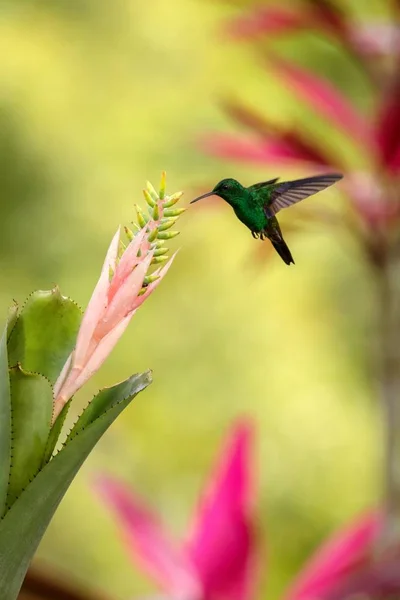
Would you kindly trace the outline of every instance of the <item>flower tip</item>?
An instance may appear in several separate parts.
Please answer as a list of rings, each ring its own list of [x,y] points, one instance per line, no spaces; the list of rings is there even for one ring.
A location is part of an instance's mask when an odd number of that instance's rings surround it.
[[[141,228],[145,227],[149,219],[149,218],[145,216],[140,207],[136,204],[134,205],[137,215],[137,219],[139,224]]]
[[[179,191],[170,196],[168,200],[164,204],[164,208],[169,208],[173,206],[179,201],[183,194],[183,191]]]
[[[147,189],[143,189],[143,193],[145,200],[149,207],[154,207],[156,203],[151,196],[148,190]]]
[[[134,234],[131,229],[126,226],[124,226],[124,230],[127,237],[130,243],[134,238]]]
[[[158,236],[157,234],[158,239],[164,240],[168,240],[173,238],[177,236],[181,232],[177,231],[159,231]]]
[[[152,216],[155,221],[158,221],[160,218],[160,212],[159,207],[157,203],[155,203],[155,204],[152,211]]]
[[[59,287],[58,284],[55,284],[51,291],[51,294],[59,299],[62,299],[63,297],[62,295]]]
[[[158,200],[158,195],[152,184],[148,181],[146,183],[146,187],[148,192],[153,200],[156,201]]]
[[[162,171],[161,175],[160,188],[159,193],[159,197],[160,199],[164,199],[165,195],[166,185],[166,172],[164,171]]]

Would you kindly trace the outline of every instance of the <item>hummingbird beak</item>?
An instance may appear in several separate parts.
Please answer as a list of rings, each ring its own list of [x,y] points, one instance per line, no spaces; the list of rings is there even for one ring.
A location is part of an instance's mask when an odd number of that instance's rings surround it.
[[[211,191],[196,198],[191,201],[190,204],[194,203],[202,199],[210,196],[215,195],[215,192]]]

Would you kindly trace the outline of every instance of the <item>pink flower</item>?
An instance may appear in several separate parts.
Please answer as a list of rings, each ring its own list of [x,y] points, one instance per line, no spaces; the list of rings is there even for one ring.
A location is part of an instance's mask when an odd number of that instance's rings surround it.
[[[285,595],[283,600],[327,600],[331,598],[335,591],[345,587],[350,581],[362,568],[369,567],[373,549],[373,544],[380,526],[380,519],[375,513],[364,516],[334,535],[318,549],[316,553],[309,561],[294,581]],[[365,592],[369,590],[359,590]]]
[[[250,427],[242,421],[234,427],[230,440],[197,512],[195,524],[186,542],[179,545],[170,539],[159,520],[131,490],[113,478],[104,475],[96,484],[96,489],[116,517],[128,551],[157,582],[169,598],[185,600],[248,600],[254,596],[259,560],[256,549],[252,515],[252,490],[249,475],[249,447],[252,437]],[[346,600],[357,595],[375,600],[383,600],[391,594],[397,598],[400,591],[400,561],[398,552],[380,556],[376,554],[376,544],[383,520],[378,513],[369,513],[358,518],[322,544],[289,586],[281,600]]]
[[[184,209],[170,209],[180,199],[181,193],[165,197],[165,173],[163,176],[159,196],[150,184],[144,192],[151,217],[146,217],[138,208],[138,220],[141,225],[135,235],[129,229],[125,228],[129,242],[126,248],[120,240],[120,227],[113,238],[107,253],[100,276],[82,320],[75,348],[67,360],[59,376],[54,389],[55,399],[53,420],[57,417],[66,403],[102,365],[122,335],[136,311],[160,283],[170,267],[174,257],[169,260],[163,268],[159,268],[147,275],[151,264],[166,261],[166,249],[162,247],[164,240],[174,237],[178,233],[166,231]]]
[[[252,597],[255,580],[256,553],[251,514],[251,491],[249,477],[249,448],[252,436],[249,426],[242,422],[233,429],[229,442],[211,482],[200,504],[196,517],[196,521],[187,541],[178,545],[169,539],[158,519],[138,498],[121,483],[110,477],[102,477],[96,486],[102,497],[117,518],[128,549],[132,556],[138,559],[147,571],[171,597],[189,600],[246,600]]]

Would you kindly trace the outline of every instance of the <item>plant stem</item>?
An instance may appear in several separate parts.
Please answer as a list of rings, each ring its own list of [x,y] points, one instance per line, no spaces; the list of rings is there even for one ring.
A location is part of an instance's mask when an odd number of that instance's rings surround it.
[[[384,502],[385,514],[384,526],[379,541],[379,549],[383,551],[390,550],[400,538],[400,254],[398,245],[387,244],[384,252],[379,270],[381,325],[381,346],[380,350],[381,362],[380,391],[384,422],[385,436],[384,478],[385,492]]]

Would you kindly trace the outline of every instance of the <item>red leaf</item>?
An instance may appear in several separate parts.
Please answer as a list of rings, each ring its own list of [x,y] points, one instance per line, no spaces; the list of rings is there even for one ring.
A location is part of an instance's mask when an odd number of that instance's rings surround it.
[[[294,600],[327,599],[331,593],[341,581],[346,579],[348,575],[357,572],[358,568],[368,559],[372,543],[375,538],[379,525],[379,521],[376,515],[368,515],[341,531],[323,545],[309,562],[292,585],[289,593],[285,596],[285,600]]]
[[[203,598],[223,598],[227,600],[246,600],[253,596],[255,557],[255,547],[251,514],[253,495],[250,467],[253,432],[249,423],[240,420],[235,426],[200,504],[195,526],[188,545],[187,550],[196,568],[203,586]]]
[[[123,484],[113,477],[102,476],[96,484],[96,489],[119,523],[127,548],[131,555],[140,560],[143,568],[165,588],[172,597],[181,595],[189,598],[198,596],[201,585],[189,559],[174,543],[165,532],[159,518],[131,491]]]
[[[392,89],[388,91],[381,107],[380,113],[378,118],[376,136],[378,145],[383,164],[394,174],[400,173],[400,78],[399,76]]]
[[[369,561],[357,572],[351,574],[342,580],[338,581],[334,589],[324,597],[324,600],[340,600],[354,598],[370,598],[376,600],[394,600],[400,598],[400,556],[396,556],[378,561]]]
[[[331,166],[325,158],[314,149],[305,145],[292,134],[286,134],[286,136],[279,138],[278,137],[267,140],[260,140],[224,134],[214,134],[202,139],[200,144],[206,152],[219,157],[233,159],[239,161],[262,164],[282,164],[286,166],[298,161],[317,167],[326,166]]]
[[[230,21],[227,30],[235,39],[251,39],[266,35],[283,35],[306,29],[313,29],[333,34],[345,39],[347,34],[347,28],[345,18],[342,12],[328,0],[309,0],[309,8],[304,7],[301,11],[276,5],[272,6],[259,6],[249,10],[243,15]]]
[[[302,29],[308,28],[310,24],[305,15],[290,9],[274,6],[266,7],[262,6],[249,11],[243,15],[235,19],[231,20],[228,26],[228,31],[235,39],[251,39],[263,35],[276,35],[290,33]]]
[[[276,56],[269,55],[269,63],[280,78],[282,82],[292,89],[316,111],[331,122],[333,126],[337,126],[344,130],[358,142],[366,146],[372,152],[374,148],[374,142],[368,122],[342,93],[329,82],[310,72],[298,66],[291,64]]]
[[[314,18],[315,23],[320,26],[325,26],[327,30],[329,30],[335,33],[345,40],[347,36],[347,21],[345,13],[333,2],[330,0],[308,0],[308,2],[311,7],[310,13]]]

